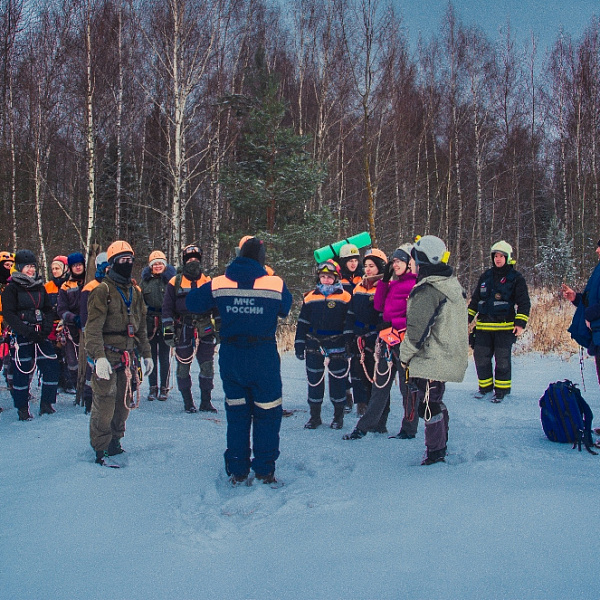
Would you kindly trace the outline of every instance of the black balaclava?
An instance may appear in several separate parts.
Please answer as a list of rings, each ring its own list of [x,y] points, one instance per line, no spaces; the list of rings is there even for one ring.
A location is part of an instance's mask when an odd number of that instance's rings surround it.
[[[134,256],[130,253],[122,253],[114,257],[113,263],[111,267],[113,271],[126,280],[130,281],[133,268],[133,262],[119,263],[117,261],[119,257],[126,256]]]
[[[188,260],[183,267],[182,272],[185,277],[191,281],[195,281],[201,277],[202,271],[202,267],[200,261],[192,261]]]
[[[11,275],[10,270],[5,267],[5,262],[7,261],[3,261],[0,265],[0,283],[5,284],[6,284],[8,279]]]

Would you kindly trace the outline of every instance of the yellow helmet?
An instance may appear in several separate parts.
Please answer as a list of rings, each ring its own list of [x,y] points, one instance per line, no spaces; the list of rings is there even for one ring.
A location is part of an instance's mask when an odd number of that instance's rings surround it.
[[[114,242],[108,247],[107,252],[107,257],[109,262],[112,263],[117,255],[128,253],[134,256],[134,252],[131,246],[127,242],[119,240]]]
[[[14,254],[11,253],[7,251],[0,251],[0,263],[3,262],[10,261],[14,262]]]

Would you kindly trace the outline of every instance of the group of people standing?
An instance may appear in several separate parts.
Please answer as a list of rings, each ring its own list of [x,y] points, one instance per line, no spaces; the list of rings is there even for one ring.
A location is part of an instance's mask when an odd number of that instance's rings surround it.
[[[359,420],[352,432],[342,436],[346,440],[362,439],[368,432],[387,433],[387,420],[390,409],[390,393],[397,372],[404,406],[404,416],[398,438],[410,439],[416,436],[419,410],[425,419],[425,439],[427,451],[423,464],[431,464],[443,460],[446,454],[448,415],[442,400],[446,381],[462,381],[467,367],[468,344],[466,296],[447,261],[449,255],[442,240],[434,236],[423,236],[414,244],[405,244],[394,251],[390,260],[381,250],[368,250],[363,257],[363,276],[353,281],[345,256],[359,256],[358,248],[348,244],[340,249],[340,267],[334,259],[317,266],[317,286],[305,296],[298,320],[295,343],[296,357],[306,361],[310,418],[304,427],[311,429],[320,426],[325,374],[329,371],[329,390],[335,413],[330,428],[339,429],[343,426],[345,377],[349,372]]]
[[[29,382],[37,365],[43,378],[40,414],[53,414],[60,377],[59,356],[62,351],[67,368],[65,390],[83,386],[81,402],[90,414],[90,439],[98,464],[115,467],[110,458],[123,452],[121,442],[130,410],[139,404],[141,370],[149,377],[149,401],[168,399],[171,357],[176,356],[176,380],[186,413],[196,413],[190,370],[195,359],[199,365],[200,411],[217,412],[212,403],[215,347],[220,342],[219,362],[228,424],[225,465],[233,485],[249,481],[251,470],[259,480],[274,484],[282,413],[282,383],[275,335],[278,319],[288,314],[293,300],[283,280],[265,265],[264,242],[246,235],[224,275],[211,279],[202,271],[202,251],[196,244],[184,247],[179,270],[168,264],[163,251],[152,251],[138,285],[131,277],[136,255],[128,242],[117,241],[96,258],[96,275],[87,285],[85,259],[79,252],[53,259],[51,280],[44,285],[35,255],[27,250],[0,254],[4,339],[10,339],[11,392],[20,420],[30,420]],[[428,235],[396,248],[389,259],[380,249],[368,249],[362,257],[357,247],[346,243],[335,257],[316,266],[316,287],[305,294],[297,323],[294,354],[306,363],[310,417],[306,429],[321,427],[326,378],[333,407],[332,429],[341,429],[354,403],[359,419],[354,429],[342,439],[358,440],[370,432],[386,433],[391,390],[397,374],[404,408],[401,430],[392,438],[411,439],[416,436],[419,416],[425,420],[426,465],[443,461],[447,451],[448,412],[443,400],[445,382],[462,381],[467,367],[469,322],[476,316],[475,357],[481,397],[495,390],[493,401],[500,401],[510,390],[510,349],[516,335],[521,334],[529,315],[529,299],[523,277],[513,270],[512,249],[505,241],[492,246],[493,266],[481,277],[467,310],[466,295],[448,262],[449,254],[442,239]],[[492,372],[492,356],[496,356],[495,376]]]

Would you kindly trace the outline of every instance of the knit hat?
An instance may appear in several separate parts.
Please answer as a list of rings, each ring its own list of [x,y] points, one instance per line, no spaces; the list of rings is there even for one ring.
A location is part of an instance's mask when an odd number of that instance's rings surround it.
[[[408,264],[410,260],[413,247],[413,244],[406,243],[397,248],[392,255],[392,260],[397,259]]]
[[[82,253],[78,252],[74,252],[74,253],[69,254],[67,258],[67,263],[69,267],[70,267],[76,264],[83,264],[85,267],[85,259]]]
[[[411,252],[411,255],[414,259],[417,265],[427,264],[436,265],[443,263],[447,263],[449,256],[445,243],[438,237],[430,235],[426,235],[418,239],[415,243]]]
[[[38,262],[36,257],[32,251],[28,250],[18,250],[15,255],[15,269],[20,272],[27,265],[33,264],[37,267]]]
[[[252,259],[256,261],[264,267],[265,261],[265,255],[266,253],[263,241],[255,237],[253,237],[245,241],[240,251],[240,257],[244,257]]]
[[[104,264],[104,268],[109,265],[108,264],[108,256],[106,252],[101,252],[96,256],[95,261],[95,265],[97,268]]]

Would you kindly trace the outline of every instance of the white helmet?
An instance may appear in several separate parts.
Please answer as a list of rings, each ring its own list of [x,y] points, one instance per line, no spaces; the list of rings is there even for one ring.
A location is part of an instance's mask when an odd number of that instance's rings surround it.
[[[514,263],[512,255],[513,250],[512,246],[505,241],[502,240],[492,245],[491,252],[492,260],[495,253],[499,253],[503,254],[506,258],[507,264],[512,264]]]
[[[342,246],[339,251],[339,258],[355,258],[360,259],[360,254],[358,248],[353,244],[347,243]]]

